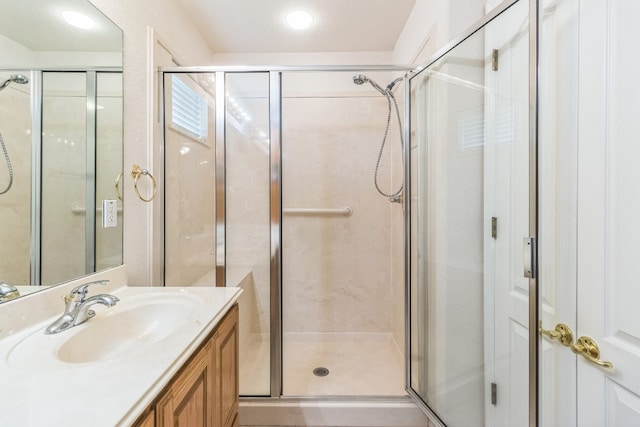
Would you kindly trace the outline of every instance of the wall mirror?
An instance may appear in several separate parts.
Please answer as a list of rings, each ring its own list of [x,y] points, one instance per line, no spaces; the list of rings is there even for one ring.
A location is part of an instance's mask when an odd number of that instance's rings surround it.
[[[87,0],[26,0],[16,1],[0,0],[0,144],[0,281],[15,287],[23,295],[122,263],[122,159],[123,109],[122,76],[122,31]]]

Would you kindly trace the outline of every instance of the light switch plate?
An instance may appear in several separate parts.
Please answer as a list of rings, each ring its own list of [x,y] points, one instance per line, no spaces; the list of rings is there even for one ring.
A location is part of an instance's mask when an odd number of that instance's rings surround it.
[[[117,200],[104,199],[106,200],[102,200],[102,224],[103,228],[117,227],[117,214],[118,216],[117,207]]]

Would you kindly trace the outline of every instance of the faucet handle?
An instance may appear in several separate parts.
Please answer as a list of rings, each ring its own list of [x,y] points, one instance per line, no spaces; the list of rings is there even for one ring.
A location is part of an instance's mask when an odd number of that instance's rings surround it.
[[[71,290],[69,297],[73,299],[78,298],[78,302],[84,302],[89,286],[96,284],[105,285],[109,283],[109,280],[97,280],[80,285]]]

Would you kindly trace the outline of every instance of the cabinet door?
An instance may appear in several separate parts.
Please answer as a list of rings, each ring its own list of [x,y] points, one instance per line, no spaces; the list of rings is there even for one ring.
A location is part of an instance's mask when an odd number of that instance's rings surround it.
[[[181,426],[185,427],[206,426],[213,426],[213,414],[211,402],[215,398],[213,392],[213,380],[212,347],[210,343],[199,351],[183,372],[179,374],[175,381],[156,406],[157,426]]]
[[[217,400],[216,404],[219,411],[219,418],[215,417],[219,422],[219,426],[229,427],[233,426],[238,411],[239,401],[238,350],[238,306],[234,305],[220,325],[214,341],[215,348],[214,350],[216,361],[216,380]]]

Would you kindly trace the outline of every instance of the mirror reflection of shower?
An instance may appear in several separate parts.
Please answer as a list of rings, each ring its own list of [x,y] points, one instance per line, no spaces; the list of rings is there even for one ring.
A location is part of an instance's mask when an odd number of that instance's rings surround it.
[[[379,168],[387,139],[391,122],[392,113],[395,109],[395,114],[397,119],[400,137],[400,153],[404,163],[404,139],[401,116],[399,110],[393,91],[394,86],[404,78],[400,77],[394,80],[384,88],[373,80],[362,74],[353,75],[353,82],[358,85],[368,83],[379,92],[387,99],[388,107],[388,112],[386,125],[378,155],[374,173],[374,184],[378,193],[387,198],[392,202],[399,203],[403,202],[402,194],[404,189],[404,173],[399,189],[396,191],[386,192],[381,189],[378,182]]]
[[[7,167],[8,171],[9,179],[7,186],[4,190],[0,191],[0,195],[7,193],[12,186],[14,177],[13,173],[13,169],[4,139],[0,132],[0,145],[2,149]],[[29,83],[29,79],[25,76],[21,74],[15,74],[10,76],[10,78],[5,80],[0,86],[0,91],[6,88],[9,84],[13,82],[19,84],[25,84]]]

